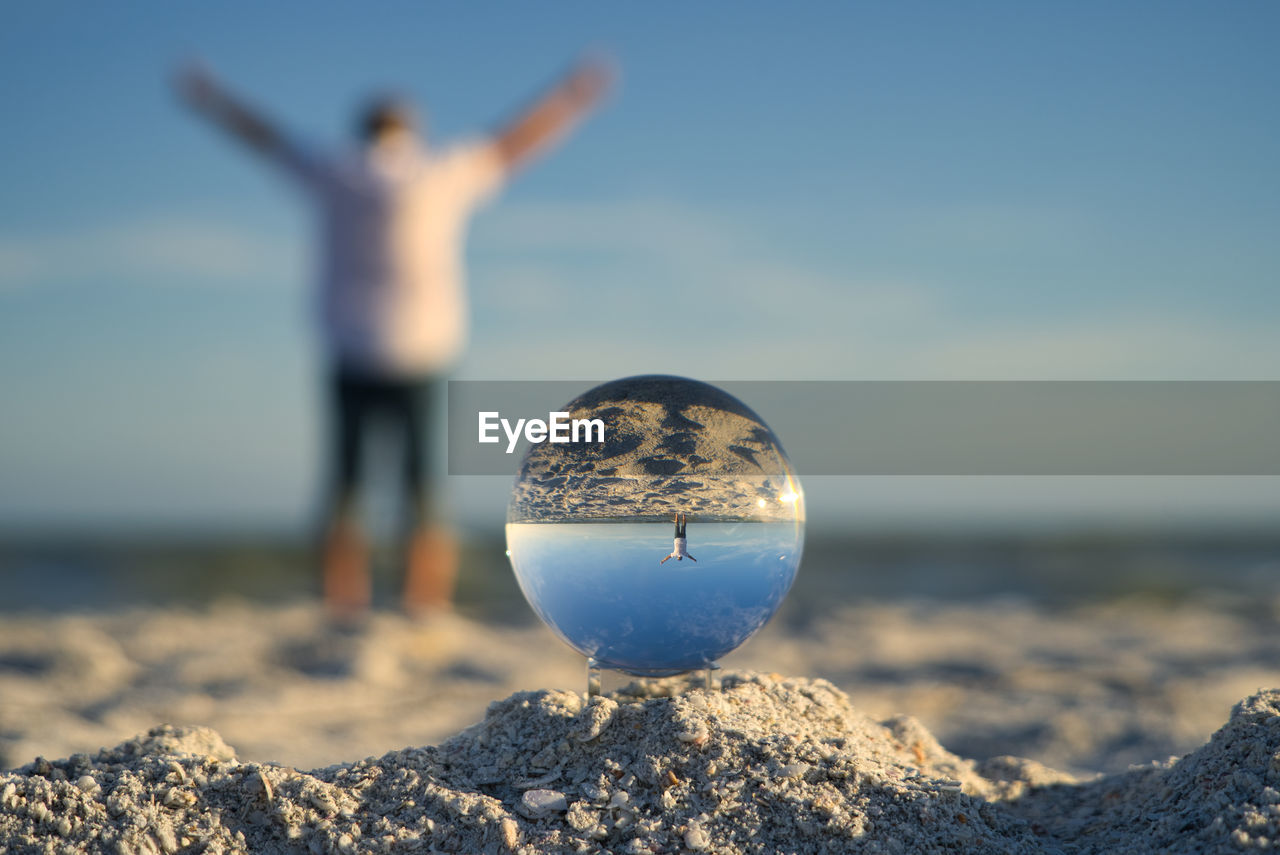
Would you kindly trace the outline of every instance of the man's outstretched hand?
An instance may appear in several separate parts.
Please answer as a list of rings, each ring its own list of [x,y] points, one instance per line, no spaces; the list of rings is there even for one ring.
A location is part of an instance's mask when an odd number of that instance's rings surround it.
[[[613,60],[603,54],[592,54],[581,59],[567,75],[564,81],[564,90],[574,101],[584,107],[595,104],[612,88],[617,76],[617,66]]]
[[[586,114],[591,111],[611,87],[616,76],[615,64],[601,55],[589,55],[582,59],[541,98],[496,134],[496,142],[500,153],[508,168],[517,168],[561,138]]]
[[[191,60],[180,66],[174,76],[174,86],[181,98],[192,106],[203,109],[210,107],[217,99],[220,89],[215,78],[206,65],[198,60]]]
[[[174,85],[181,98],[187,103],[227,132],[249,146],[260,151],[268,151],[277,147],[279,140],[278,134],[268,121],[248,106],[240,102],[226,91],[203,63],[192,60],[180,66],[174,77]]]

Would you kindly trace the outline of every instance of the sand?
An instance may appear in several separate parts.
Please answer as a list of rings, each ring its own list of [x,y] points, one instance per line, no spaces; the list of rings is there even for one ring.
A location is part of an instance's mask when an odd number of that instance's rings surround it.
[[[741,402],[714,386],[685,378],[653,375],[621,379],[595,387],[564,406],[573,419],[598,420],[606,426],[603,442],[531,444],[521,465],[507,519],[512,522],[586,522],[600,520],[653,521],[671,519],[676,512],[686,513],[691,521],[763,521],[792,522],[803,517],[803,504],[792,481],[793,471],[778,439],[761,419]]]
[[[204,609],[154,608],[88,615],[9,615],[0,620],[0,770],[23,764],[37,756],[63,757],[114,745],[161,722],[213,727],[246,758],[311,769],[412,745],[439,743],[481,718],[488,703],[519,691],[546,689],[584,690],[583,660],[531,617],[484,620],[453,616],[419,626],[391,612],[379,612],[363,634],[333,636],[313,604],[274,607],[226,599]],[[898,599],[843,605],[848,596],[819,586],[812,576],[761,634],[725,660],[725,667],[826,678],[850,694],[858,708],[879,719],[908,711],[952,749],[978,759],[1012,753],[1078,774],[1115,771],[1196,749],[1226,719],[1234,703],[1258,689],[1280,685],[1280,641],[1274,604],[1258,600],[1251,611],[1222,607],[1201,596],[1176,604],[1130,599],[1053,610],[1024,600],[993,598],[961,603]],[[809,601],[834,604],[812,610]]]
[[[0,841],[12,852],[112,851],[131,852],[621,852],[846,852],[1227,852],[1271,847],[1280,835],[1280,692],[1261,693],[1242,702],[1208,744],[1180,761],[1082,784],[1031,761],[1000,757],[980,765],[946,751],[916,719],[902,716],[879,722],[852,708],[846,695],[826,681],[743,674],[725,676],[722,688],[628,701],[557,691],[521,692],[490,706],[483,721],[437,747],[403,749],[383,756],[304,773],[285,766],[240,761],[212,729],[160,727],[112,749],[52,763],[40,759],[0,778]]]
[[[312,604],[274,607],[227,600],[205,609],[150,608],[110,614],[7,617],[0,626],[0,768],[19,767],[0,781],[0,851],[58,851],[65,842],[106,851],[602,851],[985,851],[1000,852],[1229,851],[1274,845],[1280,798],[1280,719],[1274,687],[1280,654],[1274,603],[1115,601],[1052,609],[1021,600],[997,598],[958,604],[902,599],[787,613],[728,661],[724,692],[632,703],[582,702],[582,661],[538,624],[448,616],[423,625],[380,612],[363,632],[334,636]],[[806,674],[785,680],[750,673]]]

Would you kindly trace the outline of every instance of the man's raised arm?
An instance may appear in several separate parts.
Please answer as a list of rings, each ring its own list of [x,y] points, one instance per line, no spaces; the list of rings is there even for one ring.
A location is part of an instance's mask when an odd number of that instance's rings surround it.
[[[495,141],[502,160],[508,169],[518,168],[561,136],[579,119],[592,109],[611,85],[614,75],[612,65],[602,59],[589,59],[581,62],[532,106],[498,133]]]
[[[222,87],[213,75],[201,65],[193,63],[182,68],[177,75],[175,83],[179,93],[188,104],[233,136],[258,151],[264,153],[276,153],[282,142],[280,134],[267,120],[239,101]]]

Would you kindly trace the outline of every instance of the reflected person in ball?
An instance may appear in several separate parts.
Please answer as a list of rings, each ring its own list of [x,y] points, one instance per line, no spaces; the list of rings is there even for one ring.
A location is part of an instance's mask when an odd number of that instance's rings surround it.
[[[679,561],[687,557],[696,564],[696,559],[687,550],[687,515],[682,513],[675,516],[675,529],[673,545],[673,551],[658,563],[662,564],[674,557]]]

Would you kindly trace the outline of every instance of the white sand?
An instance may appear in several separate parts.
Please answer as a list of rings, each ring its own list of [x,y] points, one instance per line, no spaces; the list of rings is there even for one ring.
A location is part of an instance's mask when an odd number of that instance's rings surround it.
[[[113,615],[5,617],[0,623],[0,769],[115,744],[162,722],[215,728],[246,759],[312,768],[440,741],[479,719],[490,701],[524,690],[585,688],[582,660],[540,625],[500,626],[453,617],[420,627],[390,613],[379,614],[362,636],[332,637],[312,605],[278,608],[226,602],[204,611],[145,610]],[[905,711],[917,717],[950,748],[973,758],[1015,753],[1072,772],[1113,771],[1195,749],[1226,719],[1234,702],[1259,689],[1280,685],[1280,637],[1273,608],[1249,616],[1200,604],[1173,608],[1131,601],[1053,613],[1021,602],[996,600],[978,604],[882,603],[835,607],[803,622],[787,612],[724,663],[728,667],[826,678],[850,694],[858,708],[879,719]]]
[[[312,605],[278,608],[226,602],[200,613],[158,608],[114,615],[7,618],[0,627],[0,769],[32,764],[0,781],[0,851],[56,851],[67,840],[121,843],[121,851],[183,850],[182,837],[217,850],[388,851],[535,851],[674,851],[705,843],[707,851],[846,851],[856,838],[867,851],[1041,851],[1230,851],[1275,843],[1280,799],[1280,715],[1274,694],[1255,699],[1204,749],[1239,699],[1280,681],[1276,609],[1259,603],[1248,613],[1200,602],[1175,608],[1135,600],[1054,613],[1016,600],[961,605],[922,602],[832,607],[811,620],[786,615],[726,662],[726,666],[826,678],[853,697],[809,680],[743,682],[710,700],[627,704],[596,739],[567,738],[592,727],[600,707],[581,707],[582,661],[540,626],[499,627],[452,616],[423,626],[380,613],[364,633],[333,637]],[[1173,767],[1058,788],[1027,785],[1086,780],[1093,770],[1117,771],[1195,750],[1199,753]],[[435,750],[404,748],[439,743],[481,718],[490,702],[524,690],[570,690],[513,696],[491,710],[490,723]],[[163,731],[91,760],[92,755],[165,722],[217,731]],[[381,761],[298,773],[385,754]],[[664,768],[685,784],[660,785]]]
[[[552,691],[521,693],[492,705],[484,721],[436,748],[407,749],[359,762],[305,773],[286,767],[239,762],[213,730],[162,728],[93,757],[81,754],[60,762],[39,761],[0,778],[0,846],[15,853],[96,850],[124,853],[225,852],[623,852],[631,854],[679,852],[946,852],[1226,852],[1272,847],[1280,835],[1280,691],[1245,700],[1207,746],[1169,767],[1113,776],[1082,786],[1033,762],[1003,758],[979,766],[945,751],[916,720],[902,716],[879,723],[851,708],[846,697],[825,681],[747,676],[727,676],[722,689],[628,703]]]

